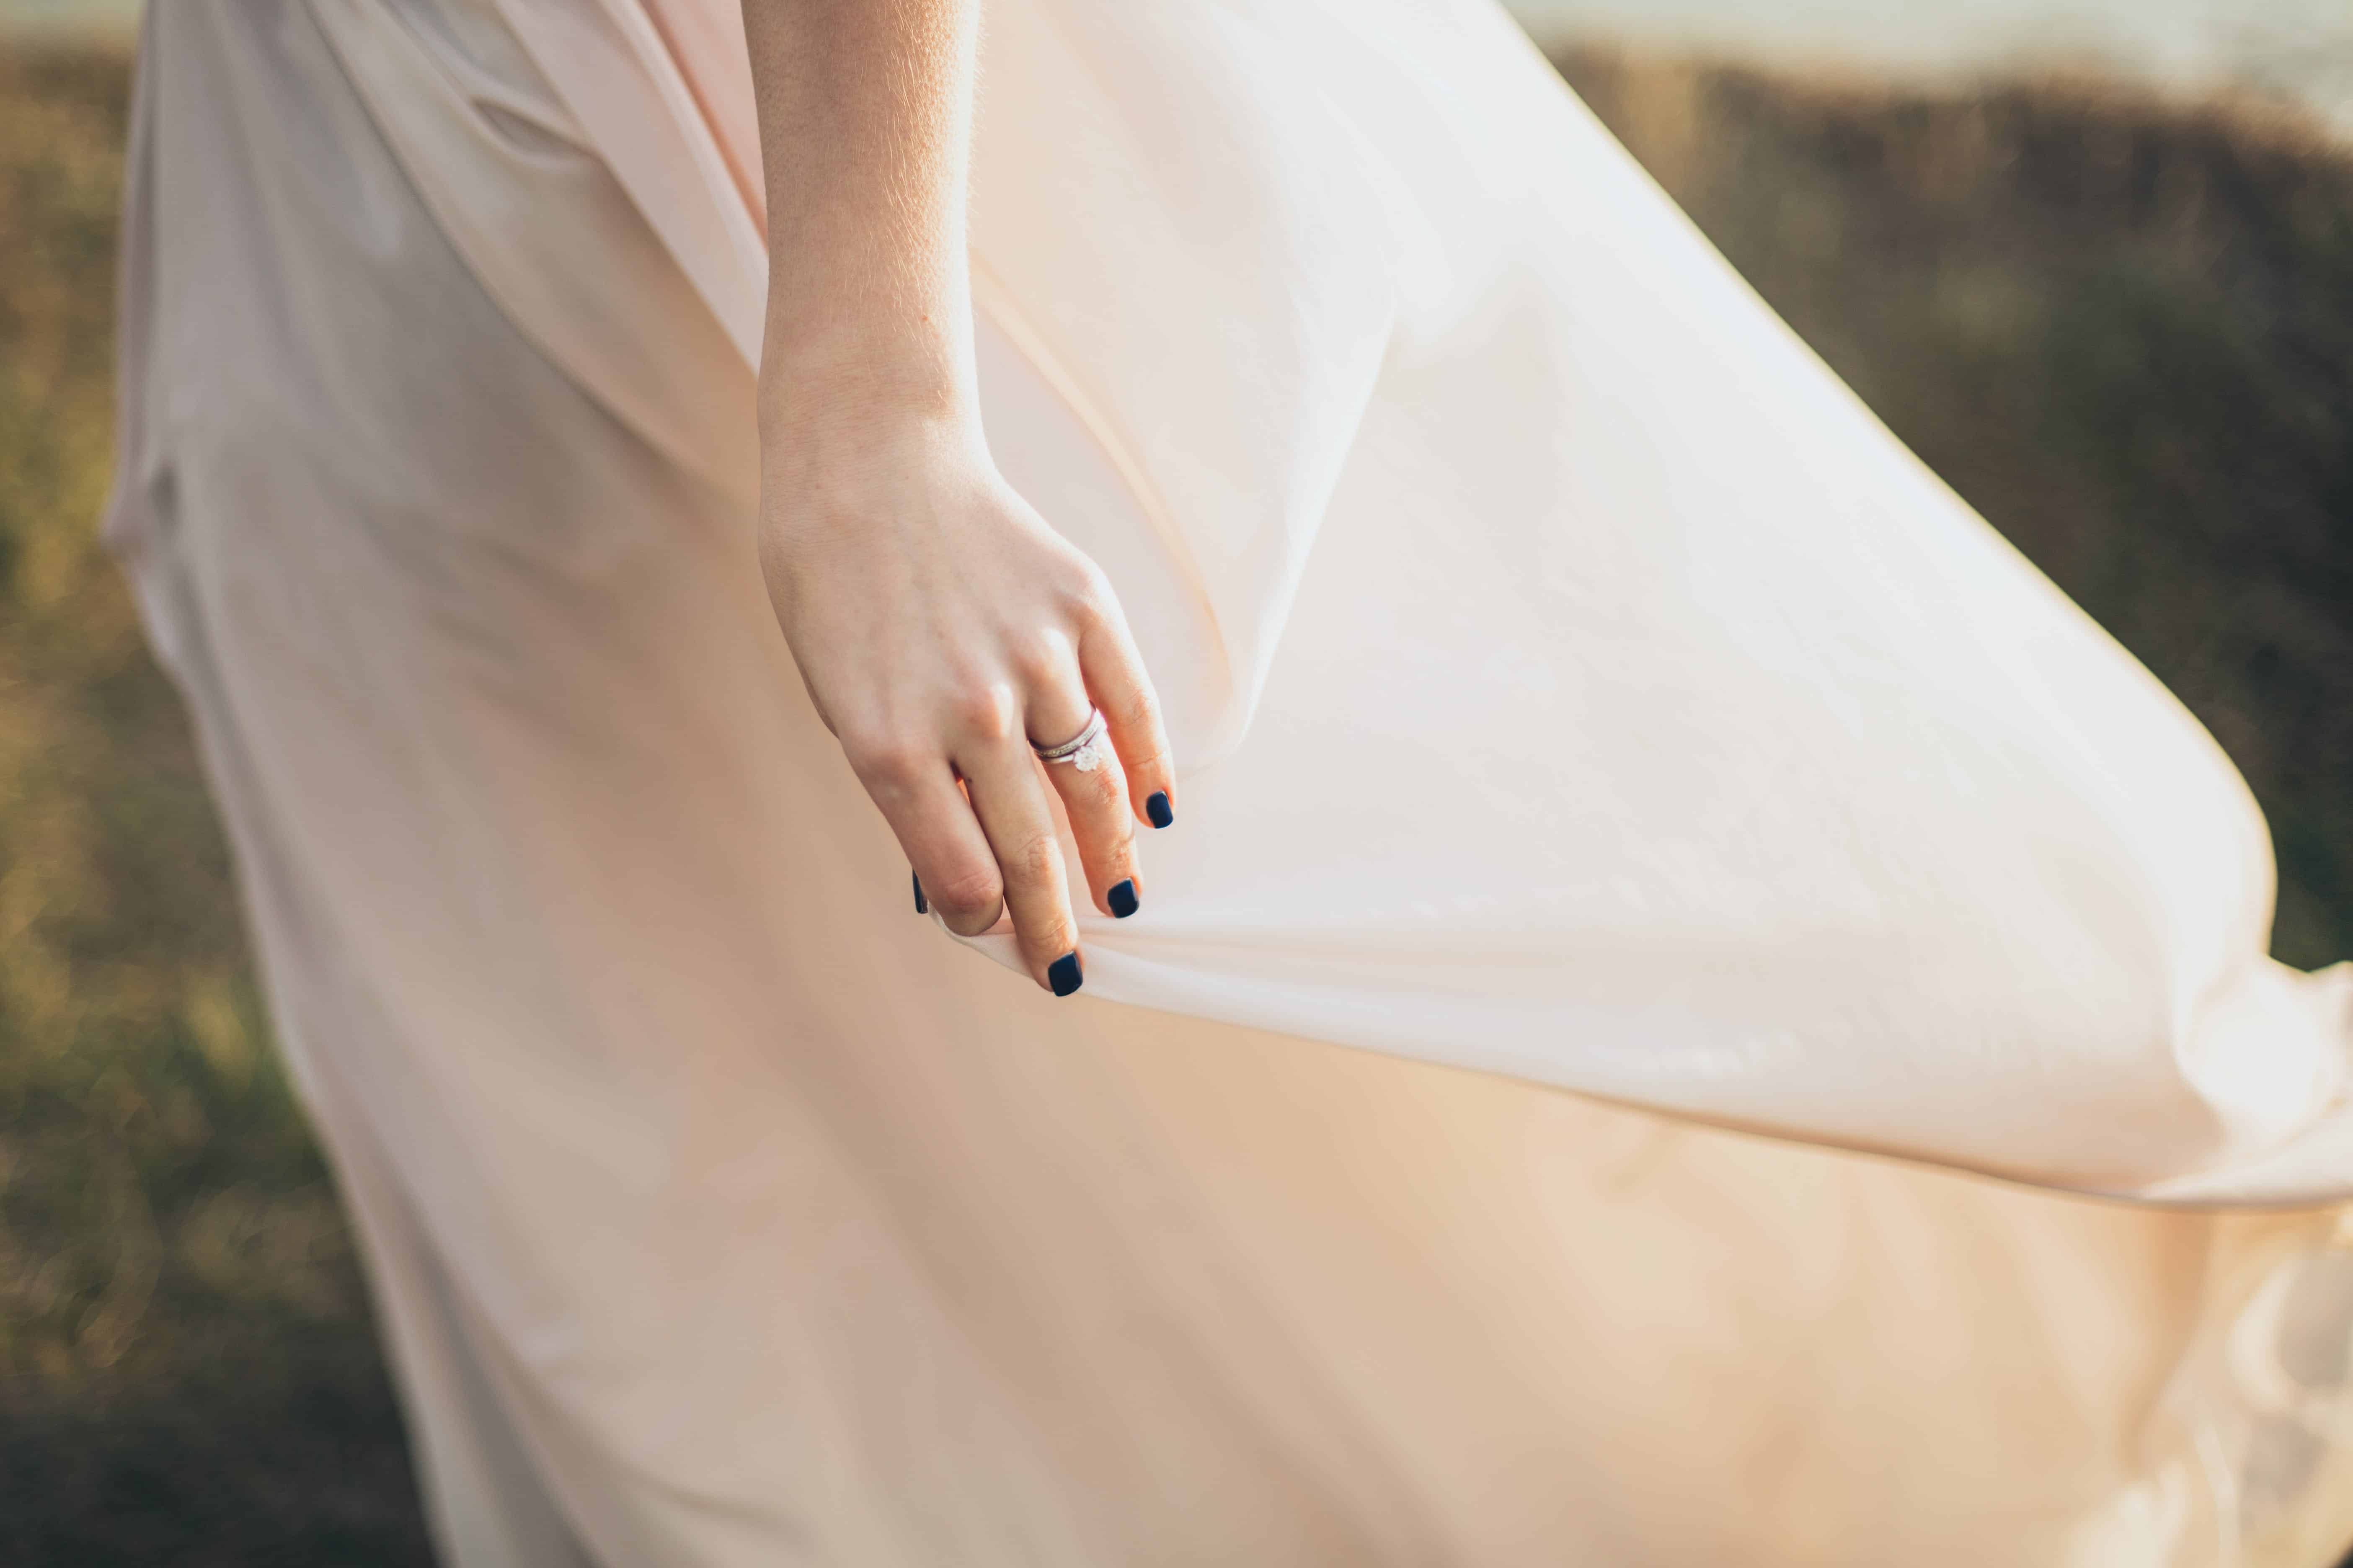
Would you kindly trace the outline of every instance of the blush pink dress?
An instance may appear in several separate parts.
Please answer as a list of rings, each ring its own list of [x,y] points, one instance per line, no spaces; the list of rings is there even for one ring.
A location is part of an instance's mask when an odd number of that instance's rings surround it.
[[[1059,1003],[911,910],[899,852],[808,708],[758,584],[752,392],[765,267],[791,265],[792,236],[764,235],[748,83],[732,0],[166,0],[145,24],[125,258],[121,470],[110,531],[199,724],[287,1057],[357,1221],[444,1554],[461,1568],[1167,1564],[2311,1565],[2353,1538],[2353,1264],[2336,1207],[2353,1188],[2348,972],[2295,974],[2267,959],[2271,849],[2244,784],[2181,707],[1905,451],[1739,281],[1485,0],[989,0],[972,220],[986,422],[1000,467],[1113,577],[1170,712],[1183,772],[1180,822],[1147,843],[1141,915],[1087,926],[1087,990]]]

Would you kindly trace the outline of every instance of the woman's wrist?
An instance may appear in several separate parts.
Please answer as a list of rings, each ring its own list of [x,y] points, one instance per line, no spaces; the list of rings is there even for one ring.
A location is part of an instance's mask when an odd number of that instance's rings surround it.
[[[983,482],[989,460],[968,397],[892,385],[780,398],[764,407],[762,527],[772,566],[805,560],[810,543],[849,536],[869,540],[942,519],[935,507],[943,487],[959,490]]]
[[[978,442],[978,413],[968,356],[945,342],[878,343],[871,338],[818,345],[783,345],[772,331],[760,374],[757,412],[765,468],[770,483],[791,484],[839,464],[861,464],[879,450],[901,452]]]
[[[971,308],[961,270],[915,282],[884,278],[860,281],[829,268],[823,276],[778,279],[770,297],[764,327],[762,395],[764,403],[796,400],[806,394],[873,404],[935,404],[969,390],[974,355]]]

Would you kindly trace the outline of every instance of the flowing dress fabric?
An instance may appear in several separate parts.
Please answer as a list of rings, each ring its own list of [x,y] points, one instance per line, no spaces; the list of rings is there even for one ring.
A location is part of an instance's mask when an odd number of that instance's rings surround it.
[[[1114,576],[1171,709],[1186,768],[1180,827],[1147,845],[1143,914],[1089,927],[1088,992],[1057,1003],[912,914],[897,850],[808,709],[756,583],[751,359],[764,261],[740,45],[722,7],[630,0],[174,0],[147,17],[126,231],[122,467],[111,531],[192,710],[227,821],[283,1045],[358,1223],[445,1553],[457,1564],[1347,1563],[2325,1564],[2353,1531],[2353,1258],[2325,1201],[2348,1191],[2345,983],[2268,962],[2269,847],[2240,781],[2179,706],[1915,464],[1738,283],[1493,11],[1472,5],[993,4],[975,208],[986,422],[1007,473]],[[1908,1163],[2180,1205],[2097,1202]]]
[[[1002,463],[1059,527],[1103,562],[1135,618],[1187,770],[1187,852],[1153,868],[1152,918],[1092,934],[1090,985],[1099,995],[1491,1071],[1817,1142],[1883,1150],[2057,1186],[2184,1202],[2295,1202],[2341,1196],[2353,1180],[2353,967],[2307,978],[2265,957],[2274,880],[2267,833],[2242,780],[2177,701],[1917,463],[1755,298],[1484,0],[1007,1],[989,7],[974,199],[974,255],[993,352],[987,423]],[[765,284],[747,71],[730,0],[497,0],[526,49],[748,362]],[[419,145],[404,157],[479,271],[515,224],[470,167]],[[628,315],[563,311],[542,342],[616,407],[636,384],[600,373]],[[366,89],[397,147],[439,117],[389,80]],[[493,293],[542,294],[529,268]]]

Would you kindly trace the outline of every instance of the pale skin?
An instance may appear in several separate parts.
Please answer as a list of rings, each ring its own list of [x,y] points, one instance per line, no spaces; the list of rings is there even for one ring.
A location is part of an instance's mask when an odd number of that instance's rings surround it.
[[[1000,478],[982,437],[976,390],[965,217],[979,0],[744,0],[765,169],[772,274],[759,395],[763,466],[760,556],[772,603],[816,708],[902,845],[929,901],[957,933],[978,935],[1009,914],[1026,966],[1041,987],[1072,989],[1080,949],[1049,792],[1060,793],[1096,908],[1110,915],[1139,888],[1134,837],[1155,794],[1174,801],[1168,747],[1154,692],[1109,583]],[[1115,758],[1091,771],[1038,763],[1031,749],[1076,736],[1096,706],[1104,713]]]

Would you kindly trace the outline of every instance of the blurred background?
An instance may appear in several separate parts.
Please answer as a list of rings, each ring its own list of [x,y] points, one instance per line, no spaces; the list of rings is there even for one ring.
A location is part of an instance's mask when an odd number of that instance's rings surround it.
[[[2328,0],[1529,0],[1519,13],[1571,82],[1759,289],[1926,460],[2181,695],[2239,762],[2270,815],[2283,868],[2275,952],[2304,967],[2353,955],[2353,6]],[[111,450],[111,274],[126,101],[132,0],[0,0],[0,1564],[424,1564],[427,1557],[398,1424],[336,1200],[272,1058],[233,901],[230,869],[175,699],[143,651],[124,588],[95,542]]]

